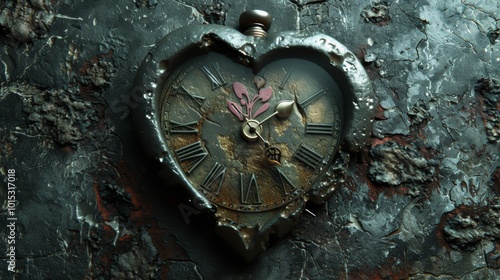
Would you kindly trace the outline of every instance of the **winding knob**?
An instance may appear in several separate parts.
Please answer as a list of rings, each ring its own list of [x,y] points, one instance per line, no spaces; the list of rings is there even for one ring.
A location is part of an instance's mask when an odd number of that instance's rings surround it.
[[[270,28],[272,21],[272,16],[265,11],[261,10],[249,10],[244,12],[240,15],[239,22],[240,28],[245,35],[250,35],[258,37],[262,37],[267,35],[266,31]]]

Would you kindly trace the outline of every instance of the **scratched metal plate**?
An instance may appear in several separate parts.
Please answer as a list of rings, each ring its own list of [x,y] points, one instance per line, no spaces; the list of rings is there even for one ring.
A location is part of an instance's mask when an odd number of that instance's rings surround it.
[[[233,1],[209,5],[201,1],[122,0],[118,1],[42,1],[12,1],[0,4],[0,18],[2,45],[0,56],[0,156],[2,225],[7,222],[9,169],[16,169],[16,270],[18,279],[87,278],[251,279],[326,279],[412,278],[417,279],[498,279],[500,246],[499,242],[500,150],[500,76],[499,3],[493,0],[413,1],[278,1],[259,6],[255,2]],[[153,44],[169,32],[187,24],[209,22],[236,27],[241,7],[265,9],[274,16],[273,32],[299,29],[326,33],[343,43],[363,61],[379,100],[377,116],[369,147],[344,157],[345,163],[338,166],[339,174],[345,174],[344,184],[324,206],[309,209],[316,215],[304,215],[298,227],[252,263],[244,264],[210,231],[196,211],[177,200],[172,192],[162,188],[156,173],[157,166],[147,164],[134,137],[128,109],[136,104],[128,97],[137,68]],[[3,259],[7,259],[7,226],[0,229]],[[0,265],[0,278],[13,278],[6,261]]]

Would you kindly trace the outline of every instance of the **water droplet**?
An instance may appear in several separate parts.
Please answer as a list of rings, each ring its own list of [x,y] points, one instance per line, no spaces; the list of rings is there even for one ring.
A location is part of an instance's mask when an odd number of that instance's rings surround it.
[[[279,36],[278,38],[277,36],[275,43],[279,45],[280,43],[281,45],[281,42],[285,39],[284,36]]]
[[[369,46],[373,46],[374,44],[375,43],[373,38],[372,37],[368,37],[367,39],[367,43]]]

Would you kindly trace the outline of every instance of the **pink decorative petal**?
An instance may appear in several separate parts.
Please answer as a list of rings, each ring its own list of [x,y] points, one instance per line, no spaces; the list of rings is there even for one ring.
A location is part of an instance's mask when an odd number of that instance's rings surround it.
[[[259,90],[259,96],[262,101],[262,102],[266,102],[268,100],[272,97],[272,87],[270,86],[267,87]]]
[[[253,118],[257,118],[256,117],[269,109],[270,105],[269,103],[266,103],[262,105],[255,113],[254,115],[253,113]]]
[[[242,112],[242,108],[235,102],[231,101],[228,100],[228,107],[231,112],[241,121],[245,120],[240,112]]]
[[[245,86],[241,83],[240,82],[236,82],[234,83],[233,84],[233,89],[235,93],[238,98],[242,99],[244,95],[247,99],[249,99],[249,95],[247,90]]]

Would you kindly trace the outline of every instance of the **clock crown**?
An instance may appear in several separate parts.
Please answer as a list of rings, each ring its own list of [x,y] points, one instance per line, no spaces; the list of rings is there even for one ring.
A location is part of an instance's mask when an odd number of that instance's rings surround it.
[[[240,16],[239,21],[240,27],[245,35],[249,35],[257,37],[263,37],[267,35],[267,31],[270,27],[272,22],[272,16],[265,11],[261,10],[249,10],[244,12]]]

